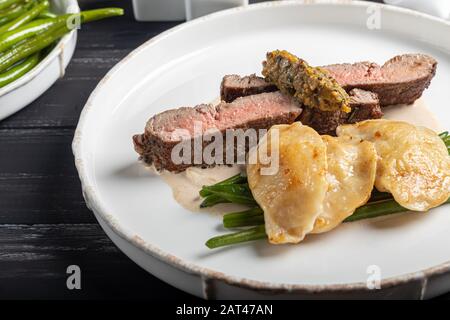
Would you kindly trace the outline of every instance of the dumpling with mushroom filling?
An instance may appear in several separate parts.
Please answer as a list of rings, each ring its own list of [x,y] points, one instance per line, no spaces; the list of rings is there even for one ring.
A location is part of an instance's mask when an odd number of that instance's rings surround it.
[[[321,137],[327,146],[327,156],[328,170],[327,174],[328,186],[328,190],[325,197],[322,211],[315,223],[314,229],[312,233],[321,233],[329,231],[342,223],[344,219],[353,214],[356,209],[364,204],[369,200],[374,184],[376,174],[377,156],[375,148],[373,143],[366,141],[359,141],[345,137],[333,137],[325,135]]]
[[[406,122],[389,120],[368,120],[356,124],[339,126],[336,135],[349,137],[356,140],[370,141],[374,143],[378,155],[377,172],[375,186],[380,192],[390,192],[398,203],[405,208],[416,211],[425,211],[443,204],[450,196],[450,158],[445,144],[435,132],[424,127],[418,127]]]
[[[290,125],[281,125],[273,126],[261,140],[256,148],[252,149],[249,154],[247,172],[249,186],[255,199],[264,211],[265,227],[270,242],[274,244],[291,243],[297,243],[304,239],[305,235],[313,230],[315,221],[322,210],[323,203],[328,186],[326,175],[327,170],[326,147],[320,135],[314,129],[297,122]],[[271,160],[270,164],[261,154],[270,154]],[[272,171],[270,167],[277,167]]]

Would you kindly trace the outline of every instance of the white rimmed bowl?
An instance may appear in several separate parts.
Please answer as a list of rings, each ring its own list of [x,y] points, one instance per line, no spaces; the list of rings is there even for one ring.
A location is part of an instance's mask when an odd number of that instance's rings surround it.
[[[107,234],[121,250],[147,271],[178,288],[200,297],[215,298],[429,298],[450,290],[450,223],[449,206],[443,206],[428,214],[406,214],[385,218],[346,224],[327,234],[311,237],[297,246],[271,246],[263,241],[211,251],[204,246],[205,239],[223,232],[219,227],[222,221],[217,216],[187,212],[173,200],[170,189],[159,178],[152,176],[138,161],[130,140],[133,134],[142,132],[149,116],[169,108],[211,101],[218,95],[221,77],[225,74],[250,74],[259,70],[266,51],[274,49],[287,49],[300,55],[315,65],[366,60],[383,62],[397,54],[417,51],[434,55],[439,62],[437,75],[423,98],[445,126],[450,122],[446,101],[450,101],[450,36],[450,26],[448,22],[409,10],[357,1],[317,1],[307,0],[266,3],[217,13],[176,27],[147,42],[114,67],[95,89],[83,110],[73,141],[73,150],[86,202]],[[367,17],[378,10],[382,19],[382,30],[367,30]],[[381,290],[370,290],[366,281],[380,276]]]
[[[74,30],[63,37],[54,48],[38,65],[25,75],[15,81],[0,89],[0,121],[25,107],[49,89],[56,80],[64,75],[64,72],[73,55],[76,46],[77,36],[77,30]],[[51,0],[51,7],[52,11],[59,14],[66,13],[78,13],[80,10],[76,0]]]

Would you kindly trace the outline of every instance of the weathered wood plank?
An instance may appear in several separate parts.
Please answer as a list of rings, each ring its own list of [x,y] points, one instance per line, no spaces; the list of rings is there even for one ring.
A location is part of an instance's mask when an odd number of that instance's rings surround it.
[[[149,298],[164,299],[189,298],[187,295],[171,288],[138,267],[115,247],[97,224],[40,224],[36,225],[0,225],[0,282],[0,299],[25,298],[59,298],[87,298],[91,299],[96,298],[144,299]],[[67,275],[66,270],[69,265],[78,265],[81,270],[81,290],[68,290],[66,286]]]
[[[0,135],[0,224],[70,223],[94,223],[95,219],[92,214],[86,207],[82,196],[80,184],[77,173],[74,166],[71,145],[73,134],[73,129],[50,130],[46,129],[22,129],[8,130],[2,129]]]

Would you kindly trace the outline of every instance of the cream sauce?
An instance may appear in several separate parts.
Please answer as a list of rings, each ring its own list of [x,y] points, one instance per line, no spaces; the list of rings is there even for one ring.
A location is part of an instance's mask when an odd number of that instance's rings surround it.
[[[237,165],[233,166],[220,165],[215,167],[207,168],[191,167],[180,173],[174,173],[167,171],[163,171],[159,174],[165,182],[171,187],[174,199],[183,207],[188,210],[195,212],[201,212],[224,213],[239,211],[245,210],[246,207],[240,205],[230,204],[221,204],[208,208],[199,208],[203,200],[199,195],[199,192],[202,186],[215,184],[239,173],[246,169],[244,166]]]
[[[426,105],[423,99],[418,99],[414,104],[410,105],[402,105],[390,106],[383,108],[384,115],[384,119],[397,120],[408,122],[417,126],[423,126],[433,130],[439,133],[445,130],[444,129],[437,118]]]
[[[244,166],[218,166],[209,168],[202,168],[192,167],[181,173],[173,173],[166,171],[161,172],[160,175],[165,182],[171,187],[174,198],[181,206],[188,210],[195,212],[210,212],[219,214],[237,211],[245,210],[244,206],[229,204],[221,204],[210,208],[200,209],[200,204],[202,200],[198,193],[202,186],[214,184],[245,170]],[[442,131],[442,127],[437,118],[426,105],[422,99],[418,99],[413,105],[401,105],[386,107],[382,109],[385,114],[384,118],[388,119],[405,121],[417,125],[427,127],[439,133]]]

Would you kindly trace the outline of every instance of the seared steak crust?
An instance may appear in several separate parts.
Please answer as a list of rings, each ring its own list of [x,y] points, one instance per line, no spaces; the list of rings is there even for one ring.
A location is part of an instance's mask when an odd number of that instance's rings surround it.
[[[372,119],[377,119],[383,116],[376,94],[358,89],[354,89],[349,92],[351,102],[352,110],[349,114],[341,111],[327,112],[309,108],[305,108],[298,119],[302,123],[311,127],[321,134],[335,135],[337,127],[342,124],[354,123],[365,120]]]

